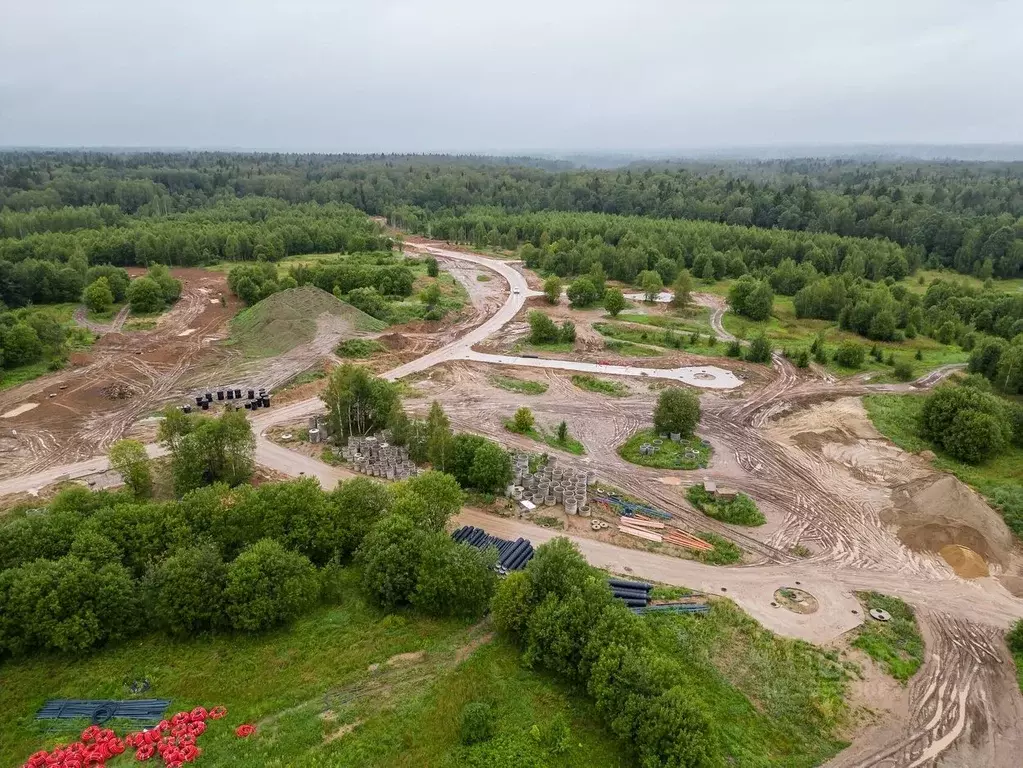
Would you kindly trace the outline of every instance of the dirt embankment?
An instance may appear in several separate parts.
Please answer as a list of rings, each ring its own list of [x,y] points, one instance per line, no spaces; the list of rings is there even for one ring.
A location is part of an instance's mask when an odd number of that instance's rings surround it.
[[[893,488],[892,498],[893,506],[882,515],[885,522],[897,526],[899,539],[910,549],[940,554],[962,577],[987,576],[987,564],[995,565],[1000,569],[1008,566],[1014,544],[1013,536],[1000,515],[989,507],[978,495],[953,476],[936,474]]]

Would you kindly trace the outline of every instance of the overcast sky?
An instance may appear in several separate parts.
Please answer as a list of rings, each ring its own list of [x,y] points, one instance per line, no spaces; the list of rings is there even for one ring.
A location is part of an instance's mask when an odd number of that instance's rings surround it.
[[[4,0],[0,17],[0,145],[198,147],[341,151],[399,151],[658,150],[754,145],[858,143],[1023,142],[1023,1],[983,0],[244,0]]]

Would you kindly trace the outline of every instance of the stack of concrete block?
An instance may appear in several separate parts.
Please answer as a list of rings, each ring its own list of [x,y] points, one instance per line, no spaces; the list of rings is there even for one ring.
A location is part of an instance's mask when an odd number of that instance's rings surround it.
[[[406,447],[391,445],[384,440],[385,435],[365,437],[350,437],[347,444],[341,451],[342,457],[353,465],[355,471],[375,477],[391,480],[401,480],[418,475],[418,469],[409,458]]]
[[[528,454],[517,454],[513,459],[514,483],[508,487],[508,494],[515,500],[529,501],[538,506],[542,505],[551,507],[557,504],[563,505],[567,514],[578,514],[585,517],[590,516],[590,509],[588,504],[589,486],[595,479],[595,471],[560,465],[556,457],[549,457],[547,463],[535,472],[529,472]]]

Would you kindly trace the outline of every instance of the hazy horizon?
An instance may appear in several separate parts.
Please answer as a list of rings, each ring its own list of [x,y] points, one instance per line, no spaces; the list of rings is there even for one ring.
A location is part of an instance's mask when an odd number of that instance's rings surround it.
[[[64,0],[42,0],[9,8],[0,31],[0,146],[13,147],[515,155],[614,154],[673,157],[806,147],[998,147],[1023,143],[1023,107],[1014,96],[1023,84],[1023,5],[999,0],[884,3],[726,0],[715,4],[656,1],[628,5],[608,0],[526,0],[513,6],[490,7],[461,0],[419,4],[406,0],[182,1],[169,7],[105,0],[85,5]]]

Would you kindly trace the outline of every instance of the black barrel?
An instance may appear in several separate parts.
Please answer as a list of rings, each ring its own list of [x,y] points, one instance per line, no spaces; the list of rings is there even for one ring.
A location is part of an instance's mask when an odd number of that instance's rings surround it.
[[[244,408],[248,410],[252,409],[251,408],[251,403],[249,402],[247,402],[244,404]]]
[[[207,402],[212,402],[213,398],[213,396],[212,392],[209,392],[205,393],[205,398]]]
[[[252,389],[248,389],[247,393],[248,397],[250,400],[254,399],[255,395],[255,391]]]
[[[225,394],[223,390],[218,390],[216,394],[217,396],[217,400],[222,402],[225,398]]]
[[[203,396],[200,395],[195,397],[196,404],[197,406],[201,406],[203,404],[204,400]]]
[[[192,409],[191,405],[185,404],[187,405],[182,406],[182,412],[186,414],[187,414],[191,413]]]
[[[226,396],[228,400],[233,400],[234,398],[234,390],[229,388],[226,392]]]
[[[242,399],[242,390],[240,389],[236,389],[234,390],[235,394],[235,399]]]
[[[204,401],[201,406],[202,410],[204,411],[208,411],[209,407],[209,402]]]

